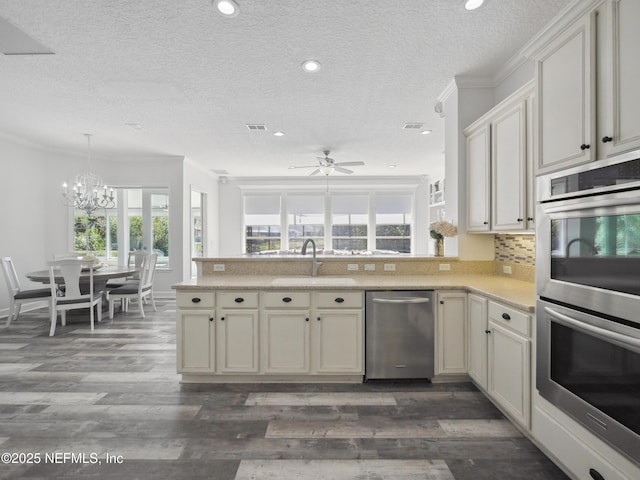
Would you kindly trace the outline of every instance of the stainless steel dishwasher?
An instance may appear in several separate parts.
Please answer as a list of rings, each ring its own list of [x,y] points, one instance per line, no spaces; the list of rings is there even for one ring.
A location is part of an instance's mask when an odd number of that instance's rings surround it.
[[[366,291],[365,316],[365,381],[371,379],[430,379],[434,374],[434,291]]]

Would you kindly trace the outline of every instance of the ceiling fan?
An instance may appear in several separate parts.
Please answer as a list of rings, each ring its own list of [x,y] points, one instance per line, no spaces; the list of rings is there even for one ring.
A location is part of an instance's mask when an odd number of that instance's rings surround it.
[[[331,175],[335,171],[342,173],[350,174],[354,171],[342,167],[347,166],[357,166],[364,165],[364,162],[360,161],[350,162],[338,162],[336,163],[334,159],[329,157],[330,151],[325,149],[323,152],[326,157],[317,157],[318,161],[318,165],[294,166],[290,166],[289,169],[308,168],[316,168],[309,176],[320,174],[321,173],[327,176]]]

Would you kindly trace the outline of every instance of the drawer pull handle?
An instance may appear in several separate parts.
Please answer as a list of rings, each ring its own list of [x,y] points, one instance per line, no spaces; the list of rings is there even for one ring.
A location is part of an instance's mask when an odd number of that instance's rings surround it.
[[[290,303],[292,300],[293,299],[289,297],[285,297],[281,300],[285,303]]]
[[[589,475],[595,480],[605,480],[603,476],[596,470],[592,468],[589,471]]]
[[[607,143],[613,141],[613,138],[609,136],[604,136],[602,139],[603,144],[604,143]]]
[[[492,332],[489,330],[485,330],[486,335],[487,334],[490,334]]]
[[[244,298],[240,297],[238,297],[233,300],[237,303],[242,303],[244,302]]]
[[[344,302],[344,298],[340,297],[336,297],[338,298],[335,298],[335,302],[338,303],[342,303]]]
[[[588,144],[582,144],[580,147],[581,150],[583,151],[590,148],[590,145]]]
[[[199,303],[201,302],[201,298],[197,297],[195,297],[191,299],[192,303]]]
[[[512,319],[511,318],[509,314],[508,313],[504,313],[501,315],[503,319],[508,321]]]

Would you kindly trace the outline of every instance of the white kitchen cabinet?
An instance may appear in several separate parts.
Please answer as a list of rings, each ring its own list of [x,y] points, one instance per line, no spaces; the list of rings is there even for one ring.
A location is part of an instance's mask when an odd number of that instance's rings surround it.
[[[531,145],[533,133],[532,116],[533,82],[530,82],[478,119],[464,131],[467,144],[467,228],[469,232],[521,231],[534,228],[534,207],[532,153]]]
[[[310,373],[310,311],[292,309],[286,310],[263,311],[261,319],[261,334],[262,366],[265,373],[275,374]]]
[[[215,297],[212,292],[179,292],[176,299],[177,311],[176,337],[177,349],[177,373],[215,373],[215,366]]]
[[[486,390],[487,386],[487,345],[488,341],[487,336],[487,313],[488,303],[487,299],[481,296],[472,293],[468,294],[467,319],[468,345],[468,371],[469,375],[481,388]]]
[[[467,355],[466,314],[467,294],[463,292],[448,291],[437,293],[437,309],[435,327],[435,336],[436,340],[435,351],[435,374],[467,374]]]
[[[259,344],[258,309],[220,309],[216,324],[217,350],[217,364],[219,373],[254,373],[259,371]]]
[[[363,361],[363,336],[363,292],[317,292],[315,296],[315,307],[312,326],[313,372],[320,374],[338,374],[343,373],[364,374]]]
[[[530,325],[531,319],[529,315],[490,301],[488,308],[488,366],[487,391],[491,398],[513,419],[529,430],[531,422],[531,329]]]
[[[488,232],[490,228],[490,160],[491,153],[490,146],[491,128],[490,123],[483,123],[465,131],[467,155],[467,228],[468,232]]]
[[[492,187],[491,204],[492,208],[491,227],[493,231],[505,231],[522,230],[525,224],[527,208],[526,173],[527,156],[526,117],[526,99],[517,98],[513,103],[509,102],[497,111],[491,121],[491,171]]]
[[[609,0],[599,10],[597,18],[597,108],[598,130],[597,134],[598,158],[607,158],[631,150],[640,148],[640,89],[638,89],[637,80],[640,75],[640,63],[638,59],[638,45],[640,45],[640,30],[637,23],[640,18],[640,3],[636,0]]]
[[[595,35],[595,13],[590,13],[571,25],[541,51],[536,60],[537,101],[538,105],[537,172],[543,173],[588,162],[595,159]]]

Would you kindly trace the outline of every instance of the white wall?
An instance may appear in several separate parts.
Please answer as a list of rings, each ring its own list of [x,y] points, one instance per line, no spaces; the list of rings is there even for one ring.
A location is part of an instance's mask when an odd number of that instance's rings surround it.
[[[242,188],[248,188],[278,192],[285,188],[295,188],[303,190],[315,189],[323,193],[326,189],[326,178],[301,178],[283,177],[257,178],[237,178],[229,177],[225,184],[219,184],[219,256],[223,257],[240,255],[243,250],[244,238],[242,212]],[[428,224],[428,179],[419,177],[361,177],[353,178],[336,176],[329,179],[329,191],[355,191],[359,189],[367,191],[377,186],[381,188],[392,189],[412,188],[415,193],[416,222],[415,227],[416,242],[414,253],[426,255],[429,241]]]

